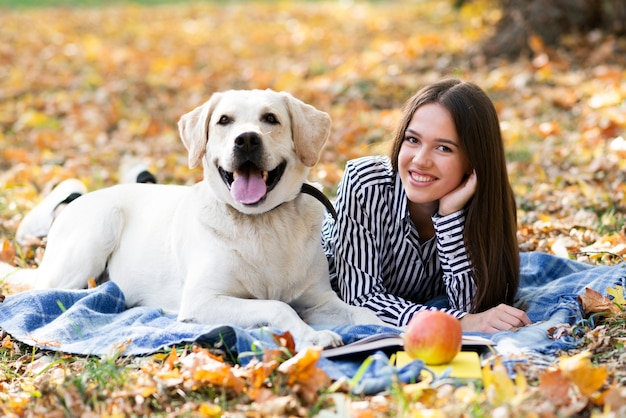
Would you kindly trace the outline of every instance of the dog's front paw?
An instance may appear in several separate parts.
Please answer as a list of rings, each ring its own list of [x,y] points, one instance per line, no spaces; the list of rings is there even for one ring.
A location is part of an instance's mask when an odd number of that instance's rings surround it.
[[[308,346],[317,346],[325,348],[332,347],[336,347],[344,344],[341,336],[333,331],[327,330],[320,330],[313,333],[301,343],[298,349],[304,348]]]

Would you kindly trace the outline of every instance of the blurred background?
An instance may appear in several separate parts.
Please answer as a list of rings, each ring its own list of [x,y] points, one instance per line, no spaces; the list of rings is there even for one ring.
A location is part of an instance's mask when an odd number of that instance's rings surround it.
[[[65,178],[78,177],[93,189],[117,183],[120,167],[137,160],[144,161],[163,183],[190,184],[201,179],[201,171],[187,169],[187,157],[175,126],[180,116],[207,100],[214,91],[254,88],[284,90],[332,115],[333,129],[319,164],[311,171],[311,180],[322,184],[332,198],[346,161],[365,154],[385,153],[404,101],[425,84],[450,75],[472,81],[484,88],[497,105],[507,149],[510,175],[518,197],[521,247],[589,258],[586,249],[607,248],[615,254],[623,250],[626,198],[626,74],[626,3],[622,0],[464,0],[366,1],[195,1],[124,1],[0,0],[0,236],[10,241],[20,219],[52,187]]]

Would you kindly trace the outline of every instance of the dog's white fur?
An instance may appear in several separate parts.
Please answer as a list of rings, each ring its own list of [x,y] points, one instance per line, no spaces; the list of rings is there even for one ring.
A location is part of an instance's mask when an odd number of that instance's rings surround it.
[[[243,90],[216,93],[204,104],[183,116],[179,122],[179,133],[188,151],[190,167],[203,166],[204,180],[193,186],[126,184],[88,193],[70,204],[55,221],[48,236],[48,244],[40,267],[35,270],[18,270],[7,276],[10,282],[22,283],[26,280],[37,288],[85,288],[90,277],[99,278],[104,272],[124,291],[128,306],[142,305],[162,308],[165,312],[178,312],[178,320],[249,327],[268,325],[292,333],[299,347],[310,345],[330,346],[340,344],[342,339],[332,331],[314,329],[310,325],[354,324],[359,323],[383,324],[371,311],[346,304],[336,296],[329,284],[327,262],[319,240],[324,207],[312,197],[299,193],[310,167],[314,165],[329,134],[331,122],[328,115],[286,93],[267,90]],[[286,162],[281,179],[258,204],[241,203],[234,199],[218,169],[235,172],[242,134],[260,139],[255,159],[259,169],[269,171]]]

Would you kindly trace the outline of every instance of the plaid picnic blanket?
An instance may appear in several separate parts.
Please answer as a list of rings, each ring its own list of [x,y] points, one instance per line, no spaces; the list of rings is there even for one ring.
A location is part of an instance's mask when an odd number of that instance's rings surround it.
[[[159,309],[145,307],[125,308],[124,295],[115,283],[109,282],[90,290],[58,290],[30,291],[8,296],[0,306],[0,327],[14,338],[24,343],[41,348],[76,354],[105,356],[114,354],[135,355],[149,354],[181,344],[195,343],[211,346],[218,345],[239,356],[240,361],[245,364],[260,347],[276,347],[272,335],[282,331],[265,328],[245,329],[226,324],[219,326],[177,322],[175,316],[163,314]],[[576,339],[569,335],[555,340],[548,338],[547,329],[562,324],[574,324],[583,318],[577,297],[588,287],[606,295],[606,288],[618,285],[626,286],[626,266],[605,267],[588,265],[541,253],[521,253],[521,285],[517,298],[535,324],[516,331],[503,331],[490,336],[497,344],[497,350],[505,354],[532,353],[549,356],[560,349],[576,346]],[[355,391],[367,394],[376,393],[387,389],[396,375],[404,382],[416,381],[424,365],[418,360],[401,368],[390,365],[384,353],[376,353],[375,360],[361,378]],[[361,362],[349,359],[333,360],[322,358],[318,364],[332,379],[349,378],[355,376]],[[348,343],[372,334],[397,330],[393,328],[368,325],[364,326],[344,326],[333,328]]]
[[[497,344],[498,352],[502,354],[517,354],[521,353],[545,355],[549,356],[560,350],[571,349],[579,343],[572,335],[564,335],[556,339],[549,338],[547,330],[563,324],[575,325],[583,319],[584,314],[578,300],[579,296],[585,294],[585,289],[590,288],[606,296],[607,289],[621,286],[626,290],[626,262],[615,266],[594,266],[543,253],[520,253],[520,286],[516,299],[516,305],[524,309],[534,325],[517,330],[498,332],[491,337]]]

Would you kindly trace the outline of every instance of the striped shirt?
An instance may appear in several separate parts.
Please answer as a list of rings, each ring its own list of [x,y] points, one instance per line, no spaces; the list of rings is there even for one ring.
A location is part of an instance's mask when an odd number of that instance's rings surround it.
[[[408,200],[399,176],[393,173],[390,161],[387,157],[362,157],[347,163],[345,172],[339,186],[335,204],[338,216],[336,223],[330,215],[325,220],[322,233],[323,244],[329,263],[331,282],[335,290],[347,303],[372,309],[384,321],[396,326],[405,326],[416,311],[434,308],[426,304],[437,297],[447,299],[447,308],[439,308],[459,318],[469,311],[475,290],[472,268],[467,255],[463,237],[465,213],[460,211],[445,216],[433,215],[432,219],[436,235],[424,243],[420,243],[418,233],[409,215]]]

